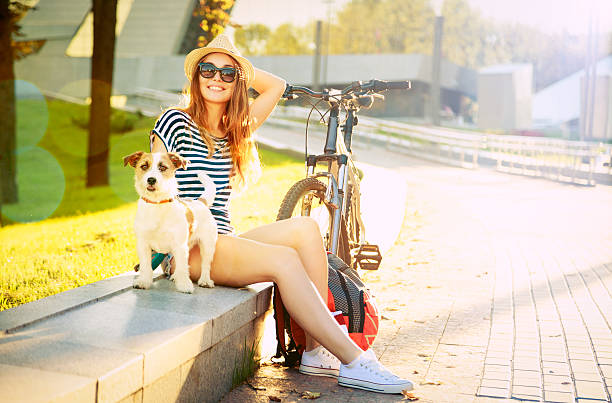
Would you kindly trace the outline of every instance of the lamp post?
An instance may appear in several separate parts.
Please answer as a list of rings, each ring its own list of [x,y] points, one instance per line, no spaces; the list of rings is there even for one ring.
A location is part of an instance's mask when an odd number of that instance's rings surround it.
[[[432,3],[435,15],[434,38],[433,44],[432,67],[430,103],[430,108],[431,124],[438,126],[440,123],[440,75],[441,57],[442,39],[444,18],[441,13],[442,5],[442,0],[433,0]]]
[[[322,73],[322,77],[321,81],[323,86],[327,86],[328,62],[330,50],[331,26],[331,10],[334,0],[324,0],[324,4],[328,5],[327,6],[327,21],[325,45],[325,51],[323,61]]]

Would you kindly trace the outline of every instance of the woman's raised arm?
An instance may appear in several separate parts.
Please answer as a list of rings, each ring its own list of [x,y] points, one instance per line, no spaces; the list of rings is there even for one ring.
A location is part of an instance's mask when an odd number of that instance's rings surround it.
[[[254,100],[250,107],[251,124],[252,130],[256,130],[269,116],[281,97],[285,89],[286,83],[283,79],[261,69],[255,68],[255,73],[253,81],[251,85],[260,95]]]

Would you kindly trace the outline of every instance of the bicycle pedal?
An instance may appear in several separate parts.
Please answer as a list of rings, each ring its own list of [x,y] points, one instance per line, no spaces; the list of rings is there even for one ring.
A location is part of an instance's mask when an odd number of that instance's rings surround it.
[[[366,270],[376,270],[379,268],[382,258],[378,245],[366,244],[362,244],[359,248],[355,256],[355,262],[358,263],[360,268]]]

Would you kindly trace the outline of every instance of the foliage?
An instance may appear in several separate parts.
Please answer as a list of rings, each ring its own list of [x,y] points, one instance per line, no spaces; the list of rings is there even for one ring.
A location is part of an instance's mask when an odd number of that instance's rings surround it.
[[[234,368],[232,380],[232,389],[251,377],[259,366],[259,362],[256,358],[257,347],[259,344],[260,340],[253,340],[250,346],[249,344],[248,346],[246,336],[243,342],[243,346],[240,353],[239,351],[240,357],[236,356],[234,361]]]
[[[266,54],[271,55],[294,55],[311,54],[313,47],[312,42],[313,34],[312,25],[301,28],[288,23],[278,26],[270,35],[266,44]]]
[[[9,3],[10,23],[13,34],[13,38],[11,40],[11,46],[13,50],[13,60],[20,60],[31,54],[37,53],[47,41],[45,40],[31,40],[21,41],[15,40],[15,37],[21,37],[25,35],[20,31],[21,27],[17,23],[31,10],[36,10],[36,8],[19,1],[10,1]]]
[[[181,47],[181,52],[186,53],[197,47],[203,47],[219,34],[223,32],[230,20],[230,16],[235,0],[197,0],[185,35]]]
[[[251,24],[244,27],[237,27],[234,34],[234,42],[243,55],[248,56],[255,56],[264,54],[266,50],[266,44],[271,32],[270,28],[262,24]]]
[[[331,34],[330,53],[334,54],[351,53],[426,53],[431,47],[432,40],[429,32],[433,19],[433,13],[429,7],[427,0],[403,0],[399,1],[383,0],[353,0],[344,7],[337,15],[337,23],[331,27]]]

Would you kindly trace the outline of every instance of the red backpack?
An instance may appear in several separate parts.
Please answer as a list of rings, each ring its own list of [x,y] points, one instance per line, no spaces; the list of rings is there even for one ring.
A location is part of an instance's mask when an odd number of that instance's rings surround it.
[[[345,326],[350,338],[365,351],[372,345],[378,332],[379,316],[378,309],[370,291],[361,280],[357,272],[335,255],[328,253],[328,308],[340,325]],[[273,303],[276,322],[277,350],[275,358],[284,357],[284,365],[292,367],[298,363],[305,346],[305,334],[303,329],[292,319],[284,308],[278,288],[275,284]]]

